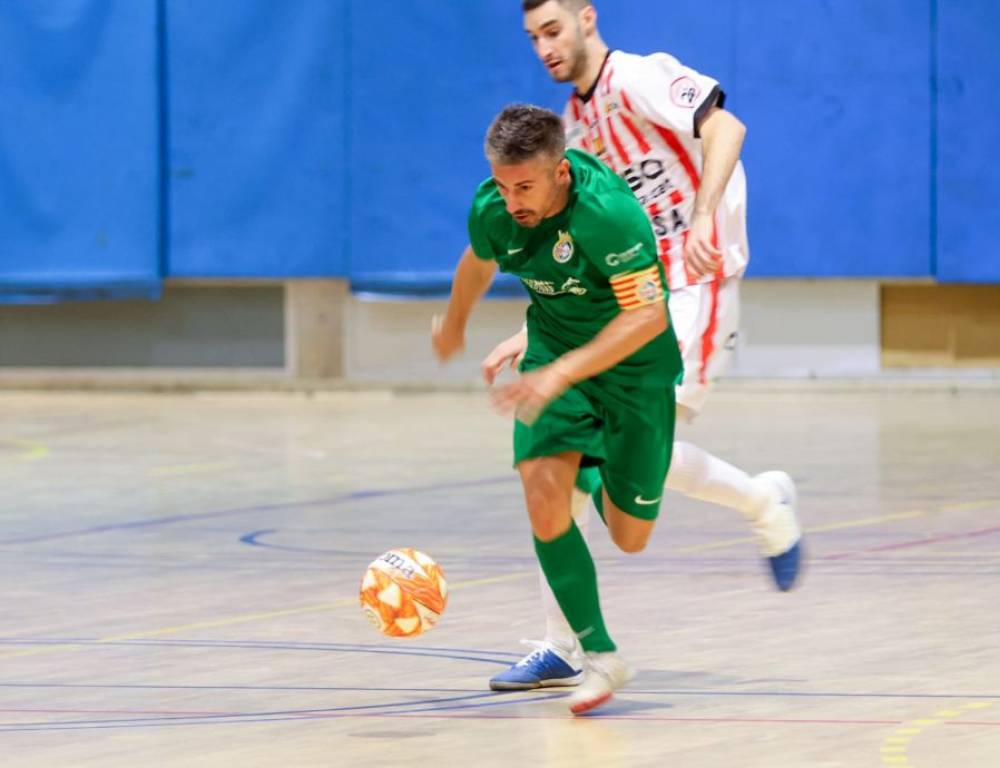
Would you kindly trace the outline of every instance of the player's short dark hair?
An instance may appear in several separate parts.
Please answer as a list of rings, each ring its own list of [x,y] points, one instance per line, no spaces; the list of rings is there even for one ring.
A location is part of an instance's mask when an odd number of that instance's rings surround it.
[[[590,0],[554,0],[560,5],[571,11],[578,11],[591,4]],[[522,5],[523,12],[527,12],[533,10],[545,4],[548,0],[523,0]]]
[[[531,159],[541,154],[546,154],[559,159],[565,154],[566,146],[563,122],[557,114],[545,108],[526,104],[514,104],[505,108],[494,120],[488,130],[485,142],[486,157],[492,162],[501,165],[515,165]]]

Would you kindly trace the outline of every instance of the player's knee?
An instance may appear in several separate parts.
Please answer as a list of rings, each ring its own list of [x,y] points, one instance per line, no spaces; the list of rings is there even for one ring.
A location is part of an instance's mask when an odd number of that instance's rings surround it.
[[[551,541],[564,533],[569,524],[570,510],[568,500],[558,489],[548,484],[539,484],[525,490],[525,494],[528,512],[534,535],[542,541]]]
[[[631,554],[642,552],[645,549],[649,539],[649,534],[644,531],[612,531],[611,536],[613,541],[618,548],[624,552]]]

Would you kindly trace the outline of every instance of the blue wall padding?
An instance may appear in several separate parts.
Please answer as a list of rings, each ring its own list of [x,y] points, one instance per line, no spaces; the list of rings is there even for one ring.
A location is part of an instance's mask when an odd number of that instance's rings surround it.
[[[355,289],[363,292],[438,294],[447,289],[457,257],[466,243],[465,221],[475,186],[490,173],[482,152],[483,137],[491,120],[504,105],[516,101],[530,101],[561,111],[569,94],[568,86],[554,84],[536,59],[523,26],[519,3],[508,0],[482,0],[443,7],[401,0],[352,6],[351,164],[352,208],[350,251],[351,277]],[[633,3],[626,9],[606,3],[602,8],[601,27],[610,45],[632,43],[638,51],[655,52],[671,34],[694,55],[697,46],[691,41],[691,26],[722,46],[704,45],[698,59],[707,67],[731,68],[726,17],[711,23],[690,2],[683,12],[657,13],[651,21],[648,3]],[[494,291],[495,295],[521,294],[501,275]],[[405,66],[386,54],[386,50],[405,51]],[[674,19],[683,26],[673,31]]]
[[[491,119],[503,105],[513,101],[532,101],[554,107],[559,104],[559,92],[536,67],[522,24],[519,4],[510,0],[484,0],[446,4],[385,0],[377,3],[352,3],[351,36],[351,179],[350,258],[352,282],[363,290],[413,285],[424,290],[447,288],[455,264],[467,241],[465,228],[469,205],[477,185],[489,172],[482,150],[483,135]]]
[[[175,0],[167,4],[170,186],[169,275],[176,277],[298,277],[346,275],[346,173],[345,110],[346,0],[296,0],[292,2],[233,0]]]
[[[75,297],[157,296],[160,284],[159,233],[156,0],[51,0],[44,2],[0,2],[0,301],[43,302]]]
[[[664,50],[720,80],[729,97],[726,105],[750,126],[744,157],[750,181],[751,276],[928,276],[932,275],[930,155],[931,145],[931,0],[890,0],[876,4],[854,2],[812,4],[807,15],[800,6],[780,0],[721,1],[706,15],[703,2],[599,3],[602,30],[609,45],[641,53]],[[471,191],[486,169],[481,157],[481,137],[491,117],[508,100],[534,100],[561,110],[569,89],[549,83],[522,32],[518,4],[501,0],[464,5],[445,14],[403,1],[355,11],[353,34],[352,187],[351,276],[364,285],[376,276],[405,285],[445,285],[464,238],[464,219]],[[396,64],[381,57],[380,45],[409,51],[408,66],[392,75]],[[401,22],[387,28],[384,13]]]
[[[530,101],[561,110],[570,87],[552,83],[531,50],[517,0],[366,1],[362,0],[40,0],[0,3],[0,301],[158,294],[160,276],[192,278],[348,277],[358,292],[427,296],[444,292],[466,239],[466,217],[473,190],[489,171],[482,154],[482,137],[493,116],[509,101]],[[952,281],[1000,281],[1000,259],[992,239],[1000,227],[1000,164],[993,161],[1000,130],[1000,103],[993,95],[1000,73],[1000,4],[987,0],[845,0],[803,3],[773,0],[680,0],[599,1],[602,32],[610,45],[643,54],[663,49],[721,81],[730,107],[750,128],[744,152],[750,191],[751,277],[932,277]],[[498,292],[519,291],[509,279]]]
[[[1000,81],[1000,4],[994,0],[965,0],[960,3],[940,3],[938,9],[938,55],[937,276],[942,281],[1000,282],[1000,151],[1000,98],[997,94]]]
[[[929,0],[891,0],[794,3],[787,0],[755,0],[741,4],[736,44],[738,58],[733,107],[750,128],[744,154],[750,188],[751,276],[817,276],[822,277],[927,276],[931,274],[930,211],[930,141],[931,133]]]

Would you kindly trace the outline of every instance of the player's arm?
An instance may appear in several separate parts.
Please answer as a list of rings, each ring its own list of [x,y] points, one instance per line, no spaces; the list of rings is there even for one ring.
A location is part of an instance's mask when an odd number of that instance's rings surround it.
[[[711,107],[697,126],[702,140],[703,166],[701,184],[695,199],[694,211],[685,251],[688,268],[693,273],[699,276],[716,271],[721,263],[721,252],[713,241],[715,214],[717,207],[740,156],[746,132],[745,126],[732,114],[718,107]]]
[[[561,377],[568,381],[568,386],[593,377],[611,368],[633,354],[666,330],[668,326],[666,304],[662,301],[620,313],[588,343],[561,356],[552,365]]]
[[[534,421],[546,405],[575,383],[595,376],[613,367],[651,341],[668,328],[668,318],[664,297],[661,292],[657,301],[619,314],[600,331],[590,342],[563,355],[550,364],[524,374],[517,381],[492,391],[495,408],[504,413],[514,412],[520,421],[529,424]]]
[[[685,260],[689,271],[697,277],[718,270],[723,255],[713,242],[715,212],[739,157],[746,129],[735,116],[724,110],[725,95],[716,80],[683,65],[673,57],[663,54],[634,59],[627,73],[618,73],[625,83],[631,106],[643,117],[676,133],[702,141],[703,169],[685,249]]]
[[[457,266],[453,279],[450,297],[445,314],[441,316],[435,316],[432,321],[432,345],[438,358],[443,362],[452,357],[464,347],[464,336],[468,319],[474,306],[490,286],[496,270],[496,263],[492,260],[478,258],[470,245],[464,251]]]

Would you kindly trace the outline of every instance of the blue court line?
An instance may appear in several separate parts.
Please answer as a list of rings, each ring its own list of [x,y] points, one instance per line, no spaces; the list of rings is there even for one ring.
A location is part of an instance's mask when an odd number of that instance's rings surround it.
[[[121,684],[47,683],[26,683],[9,682],[0,684],[0,688],[25,689],[71,689],[173,690],[268,691],[279,692],[294,691],[339,692],[463,693],[482,693],[482,689],[409,687],[319,686],[199,685]],[[819,692],[769,690],[743,691],[704,689],[635,689],[629,688],[622,693],[629,695],[704,697],[735,697],[833,699],[941,700],[953,699],[986,700],[1000,701],[1000,694],[934,693]],[[531,695],[545,696],[545,692],[534,691]],[[506,696],[509,692],[497,692],[497,696]]]
[[[0,684],[0,688],[25,689],[80,689],[143,690],[172,690],[187,691],[191,690],[222,691],[319,692],[317,693],[338,692],[434,693],[482,693],[482,686],[473,689],[457,688],[428,688],[424,687],[408,688],[343,686],[267,686],[245,685],[175,685],[153,684],[95,684],[73,683],[23,683],[9,682]]]
[[[43,724],[0,723],[0,732],[10,729],[16,729],[34,725],[38,727],[59,726],[129,725],[133,724],[150,725],[179,722],[190,723],[239,721],[245,718],[257,718],[262,720],[283,719],[309,719],[342,713],[351,713],[374,710],[406,709],[428,705],[446,704],[450,702],[470,701],[487,697],[496,697],[500,695],[492,691],[452,697],[425,699],[413,701],[380,703],[316,709],[263,711],[242,713],[167,716],[143,718],[120,718],[68,720],[58,720]]]
[[[395,648],[346,644],[257,642],[253,641],[215,641],[136,639],[114,641],[90,640],[36,640],[21,638],[0,638],[0,646],[50,646],[68,645],[94,647],[151,647],[215,648],[284,651],[304,651],[334,653],[366,653],[380,655],[408,656],[469,661],[507,666],[521,655],[508,652],[488,652],[492,655],[503,655],[509,658],[491,658],[476,651],[458,649],[442,652],[427,648]]]
[[[156,518],[150,518],[121,523],[114,523],[48,534],[0,540],[0,546],[30,544],[117,531],[156,527],[178,523],[263,512],[295,510],[318,506],[334,506],[353,501],[477,487],[515,482],[518,478],[513,473],[504,476],[430,485],[388,489],[363,490],[336,496],[299,502],[285,502],[198,513],[182,514]]]

